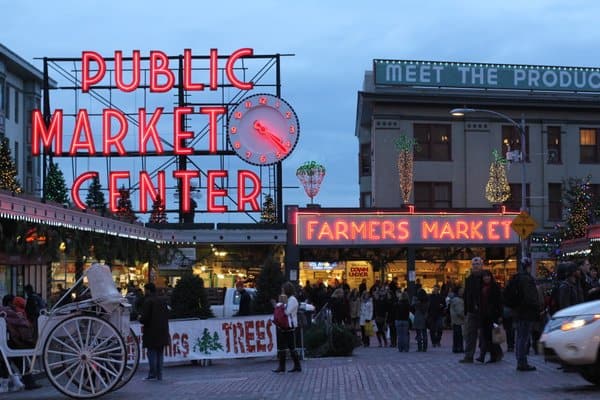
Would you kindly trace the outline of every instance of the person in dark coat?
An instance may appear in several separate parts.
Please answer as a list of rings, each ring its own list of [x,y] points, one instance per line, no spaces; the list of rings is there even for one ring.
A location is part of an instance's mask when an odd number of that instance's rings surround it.
[[[465,324],[464,326],[465,352],[464,358],[458,361],[462,363],[473,363],[473,357],[475,352],[480,324],[480,312],[479,307],[480,303],[483,260],[481,257],[474,257],[471,261],[472,266],[470,275],[465,280],[464,296]]]
[[[432,347],[441,347],[441,342],[443,330],[443,321],[445,310],[445,297],[441,297],[439,286],[435,285],[429,299],[430,301],[428,313],[428,325],[430,332]]]
[[[513,317],[516,330],[515,349],[515,353],[517,361],[517,371],[533,371],[537,368],[528,364],[527,355],[530,342],[532,324],[540,318],[540,312],[541,306],[535,280],[531,274],[531,262],[528,258],[524,258],[521,262],[521,269],[516,277],[519,296],[519,301],[517,306],[513,308]]]
[[[237,314],[239,316],[246,316],[251,315],[251,298],[247,291],[246,291],[244,287],[243,282],[239,281],[236,284],[236,289],[240,294],[239,310]]]
[[[480,339],[480,355],[476,360],[480,362],[485,362],[485,355],[489,352],[491,357],[488,362],[493,363],[501,360],[503,355],[502,351],[499,345],[492,342],[492,331],[495,324],[499,324],[502,317],[503,311],[501,291],[499,285],[496,283],[492,274],[489,270],[482,271],[482,278],[480,302],[480,324],[481,328]]]
[[[156,291],[156,286],[152,283],[148,283],[144,286],[145,294],[140,321],[143,325],[143,334],[142,339],[143,345],[147,350],[149,365],[149,373],[145,380],[162,380],[162,372],[164,347],[170,344],[169,321],[168,307],[165,301],[157,296]]]

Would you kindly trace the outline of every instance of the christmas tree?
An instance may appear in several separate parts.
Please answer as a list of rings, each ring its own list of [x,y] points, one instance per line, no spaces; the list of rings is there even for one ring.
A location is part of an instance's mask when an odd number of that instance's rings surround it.
[[[116,215],[122,220],[129,222],[133,222],[137,219],[132,209],[132,204],[130,198],[130,190],[124,187],[119,188],[119,199],[118,199]]]
[[[269,257],[263,266],[257,278],[256,284],[257,290],[255,307],[258,314],[268,314],[273,312],[272,299],[276,300],[281,292],[281,287],[284,281],[284,276],[281,270],[280,263],[272,257]]]
[[[162,200],[159,194],[156,199],[153,203],[152,210],[150,218],[149,223],[159,224],[166,223],[167,221],[165,207]]]
[[[210,308],[203,279],[195,275],[188,271],[183,274],[181,278],[177,283],[174,289],[171,297],[172,313],[172,318],[208,318],[215,317]]]
[[[15,193],[20,193],[22,190],[19,182],[17,178],[18,173],[13,159],[11,155],[10,144],[8,138],[4,137],[0,141],[0,189],[11,191]]]
[[[591,175],[584,179],[576,178],[569,178],[563,198],[565,206],[566,217],[566,224],[562,229],[562,235],[563,239],[572,239],[585,236],[587,226],[594,223],[600,214],[598,204],[598,200],[594,198],[590,183]]]
[[[277,218],[275,206],[272,196],[270,194],[266,194],[261,213],[261,223],[272,224],[277,222]]]
[[[68,204],[68,190],[65,181],[64,176],[57,163],[51,163],[49,169],[45,182],[44,194],[46,199],[63,205]]]
[[[493,153],[494,159],[490,166],[490,176],[485,189],[485,195],[487,200],[494,204],[499,204],[507,200],[510,196],[510,187],[508,183],[505,166],[506,160],[500,156],[498,152],[495,149]]]
[[[86,199],[86,204],[88,208],[96,211],[102,214],[106,213],[106,204],[104,196],[100,182],[97,175],[93,177],[92,182],[89,187]]]

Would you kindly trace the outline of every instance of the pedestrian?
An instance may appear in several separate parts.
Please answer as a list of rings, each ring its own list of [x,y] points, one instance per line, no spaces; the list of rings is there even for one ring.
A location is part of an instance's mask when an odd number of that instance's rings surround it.
[[[239,308],[239,312],[238,310],[237,316],[246,316],[251,315],[251,298],[249,294],[245,289],[242,281],[236,281],[236,289],[240,295]]]
[[[530,343],[532,324],[539,319],[541,306],[535,280],[531,274],[531,262],[529,258],[523,258],[521,261],[521,267],[518,273],[512,279],[516,279],[518,296],[518,303],[513,309],[513,319],[516,330],[515,351],[518,371],[533,371],[537,368],[529,364],[527,357],[528,350]],[[574,263],[572,268],[576,269]]]
[[[477,256],[471,259],[471,272],[465,281],[464,295],[465,321],[464,335],[465,337],[465,356],[458,362],[465,363],[473,363],[474,355],[480,328],[480,309],[479,311],[480,302],[483,259]]]
[[[285,314],[287,315],[289,328],[287,329],[283,329],[277,326],[277,343],[278,349],[277,353],[278,357],[278,368],[272,371],[276,373],[281,373],[286,371],[285,367],[286,361],[286,348],[289,352],[294,364],[293,368],[287,372],[302,372],[299,356],[296,347],[296,328],[298,325],[297,311],[298,313],[299,304],[295,295],[295,290],[293,284],[289,281],[282,284],[282,294],[288,297],[285,306]]]
[[[492,274],[489,270],[483,270],[482,275],[480,305],[480,355],[476,360],[484,364],[486,354],[490,352],[490,359],[487,363],[492,363],[500,361],[503,355],[500,345],[492,342],[492,331],[494,327],[499,325],[502,317],[502,304],[501,291]]]
[[[584,302],[584,298],[582,289],[579,283],[581,272],[578,268],[575,263],[569,262],[562,267],[566,271],[564,280],[560,284],[558,289],[559,305],[559,309],[561,309]],[[560,264],[558,268],[562,268]]]
[[[412,305],[414,314],[414,320],[413,325],[416,332],[416,337],[418,352],[426,352],[428,346],[427,329],[427,325],[429,305],[429,299],[427,294],[424,289],[420,288],[417,292],[413,299]]]
[[[429,297],[428,322],[432,347],[440,347],[444,325],[443,321],[445,313],[445,298],[440,293],[440,289],[438,285],[434,285],[431,295]]]
[[[372,329],[373,317],[373,304],[370,292],[365,289],[362,294],[360,310],[359,324],[361,328],[361,334],[362,342],[364,347],[369,347],[370,343],[370,337],[371,333],[368,327],[369,325]]]
[[[453,353],[464,353],[463,336],[463,330],[465,321],[464,304],[463,296],[464,294],[464,288],[457,286],[454,289],[454,295],[449,302],[450,316],[453,333],[453,342],[452,349]]]
[[[589,260],[587,258],[582,261],[578,265],[580,272],[579,281],[579,285],[582,291],[584,301],[588,301],[597,300],[600,296],[600,288],[598,284],[597,275],[597,269],[595,270],[595,274],[596,278],[593,277],[592,267],[593,268]]]
[[[373,300],[374,315],[376,326],[376,335],[379,347],[388,347],[387,338],[387,320],[388,308],[387,295],[388,291],[387,286],[381,285],[379,288],[371,289]]]
[[[408,352],[410,339],[409,334],[409,320],[410,312],[409,297],[407,292],[402,292],[399,288],[395,294],[399,300],[393,304],[392,314],[395,322],[397,337],[397,344],[399,352]]]
[[[143,343],[143,347],[147,349],[149,368],[149,375],[143,380],[162,380],[163,359],[164,347],[170,344],[169,322],[168,307],[163,298],[157,296],[155,283],[148,283],[144,285],[145,294],[140,321],[143,325],[143,334],[142,339]]]

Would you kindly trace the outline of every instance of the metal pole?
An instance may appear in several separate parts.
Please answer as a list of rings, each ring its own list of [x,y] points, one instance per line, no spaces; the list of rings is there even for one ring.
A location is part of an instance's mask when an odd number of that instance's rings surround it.
[[[521,150],[521,212],[527,212],[526,201],[526,142],[525,144],[526,136],[525,134],[526,130],[525,121],[523,115],[521,117],[521,123],[519,127],[520,132]],[[522,237],[521,242],[521,258],[526,257],[527,255],[527,239]]]

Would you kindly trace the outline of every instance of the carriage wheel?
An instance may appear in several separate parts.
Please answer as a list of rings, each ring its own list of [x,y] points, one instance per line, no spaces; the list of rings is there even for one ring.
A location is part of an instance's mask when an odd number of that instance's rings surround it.
[[[121,379],[117,384],[113,390],[118,390],[129,382],[136,372],[138,367],[140,358],[140,354],[139,341],[134,331],[130,328],[129,334],[125,340],[127,352],[127,362],[124,373]]]
[[[50,332],[45,342],[43,352],[43,362],[48,379],[56,389],[66,395],[74,398],[91,399],[102,395],[114,389],[121,379],[126,369],[127,351],[124,341],[115,327],[107,321],[94,316],[78,315],[66,319],[57,324]]]

